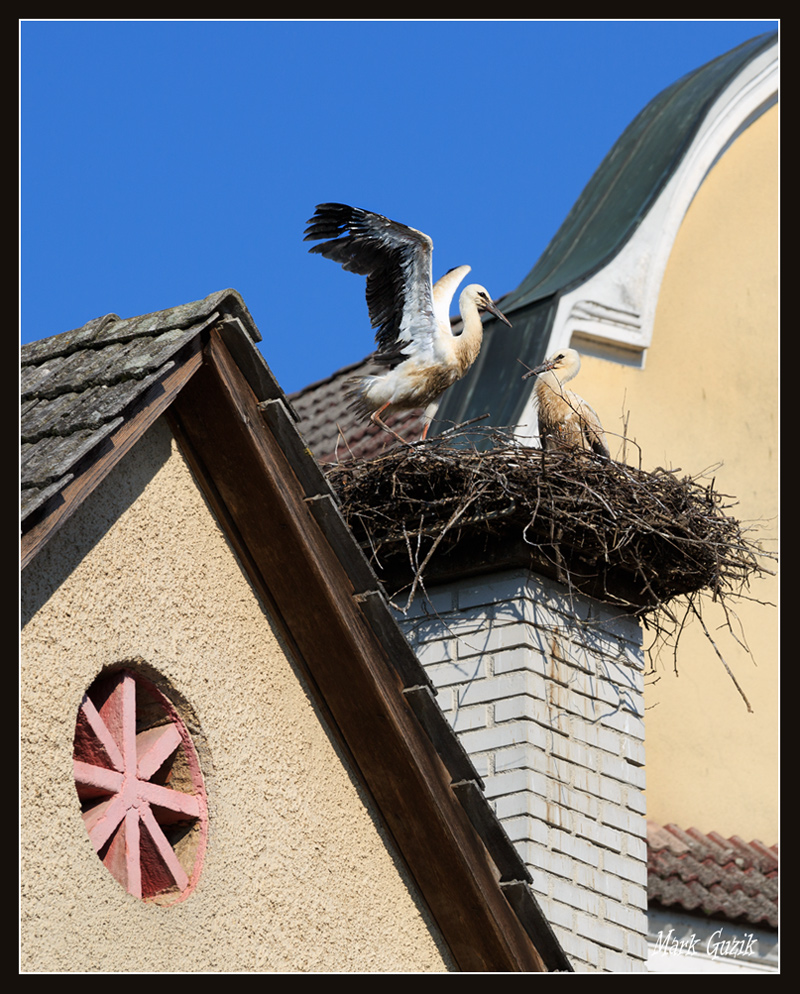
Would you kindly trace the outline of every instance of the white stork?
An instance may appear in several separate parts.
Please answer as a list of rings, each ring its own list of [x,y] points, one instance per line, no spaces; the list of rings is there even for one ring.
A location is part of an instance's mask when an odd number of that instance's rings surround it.
[[[305,240],[326,240],[308,250],[340,263],[345,270],[367,276],[366,301],[378,348],[372,358],[388,367],[387,372],[350,379],[348,393],[358,414],[405,441],[381,419],[382,414],[425,407],[467,372],[479,354],[484,333],[480,315],[486,310],[511,327],[483,287],[472,283],[463,290],[458,301],[464,328],[458,336],[451,332],[449,311],[454,292],[471,268],[465,265],[451,269],[434,285],[432,281],[432,241],[426,234],[375,213],[337,203],[319,204],[305,231]],[[427,436],[429,421],[423,429],[422,438]]]
[[[541,445],[543,449],[570,448],[588,449],[610,459],[610,454],[599,417],[591,406],[573,391],[564,388],[564,384],[576,376],[581,366],[580,356],[576,350],[568,348],[556,352],[537,367],[524,374],[523,380],[537,374],[538,380],[535,388],[538,405],[538,422]]]

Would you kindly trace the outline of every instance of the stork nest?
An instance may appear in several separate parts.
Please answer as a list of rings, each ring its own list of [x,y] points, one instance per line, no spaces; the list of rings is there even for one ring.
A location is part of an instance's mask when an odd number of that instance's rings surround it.
[[[453,430],[426,442],[393,448],[378,458],[354,460],[326,467],[326,475],[339,499],[344,518],[367,554],[398,610],[406,612],[425,584],[475,573],[522,567],[550,576],[575,590],[617,606],[626,613],[640,617],[654,636],[648,652],[652,658],[665,644],[675,650],[687,618],[696,618],[749,710],[751,706],[706,625],[697,601],[704,594],[721,604],[730,634],[749,652],[733,628],[729,599],[745,596],[752,576],[770,572],[764,561],[777,558],[748,537],[748,529],[727,513],[736,500],[717,491],[708,476],[691,477],[661,468],[648,472],[583,451],[544,451],[519,444],[509,430]]]
[[[333,465],[325,473],[338,496],[345,519],[370,558],[379,576],[397,592],[405,587],[413,595],[425,578],[441,578],[448,573],[478,572],[521,561],[581,591],[640,614],[665,606],[678,595],[705,591],[717,598],[742,589],[753,574],[763,570],[761,549],[747,537],[740,523],[726,513],[734,501],[713,489],[715,484],[662,469],[648,472],[580,451],[544,451],[515,443],[511,435],[491,429],[491,448],[480,451],[457,434],[391,450],[379,457]]]

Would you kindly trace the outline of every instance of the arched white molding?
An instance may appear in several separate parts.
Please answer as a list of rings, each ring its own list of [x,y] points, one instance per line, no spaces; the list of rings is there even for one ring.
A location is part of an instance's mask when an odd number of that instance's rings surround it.
[[[651,343],[655,313],[665,268],[682,221],[694,197],[716,161],[744,130],[777,100],[778,82],[778,48],[777,43],[746,65],[710,108],[684,157],[638,228],[621,250],[606,266],[560,298],[548,346],[547,353],[570,344],[582,351],[643,368],[647,349]]]

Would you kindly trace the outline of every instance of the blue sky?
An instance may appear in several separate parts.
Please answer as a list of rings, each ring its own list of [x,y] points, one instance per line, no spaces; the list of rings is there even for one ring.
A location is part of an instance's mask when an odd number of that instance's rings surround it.
[[[361,278],[309,252],[302,232],[317,203],[334,200],[374,210],[427,232],[434,241],[434,276],[464,262],[496,298],[514,289],[529,272],[612,144],[647,101],[682,75],[757,35],[778,27],[773,21],[62,21],[20,22],[20,169],[21,341],[30,341],[71,329],[109,311],[127,318],[185,303],[231,286],[240,292],[263,336],[261,349],[284,391],[291,392],[365,356],[374,347]]]

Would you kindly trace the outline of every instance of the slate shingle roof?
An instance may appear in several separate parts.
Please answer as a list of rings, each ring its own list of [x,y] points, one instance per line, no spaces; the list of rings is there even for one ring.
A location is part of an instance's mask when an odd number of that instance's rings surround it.
[[[155,313],[122,320],[116,313],[99,317],[74,330],[21,346],[21,512],[23,520],[70,482],[79,463],[123,423],[125,411],[156,381],[171,369],[173,357],[200,329],[213,320],[220,300],[234,297],[246,311],[235,291],[225,290],[199,301]]]
[[[648,898],[650,902],[735,921],[775,928],[778,924],[778,845],[768,847],[758,840],[746,843],[737,836],[726,839],[717,833],[704,834],[693,828],[684,831],[674,824],[663,826],[648,821]]]

